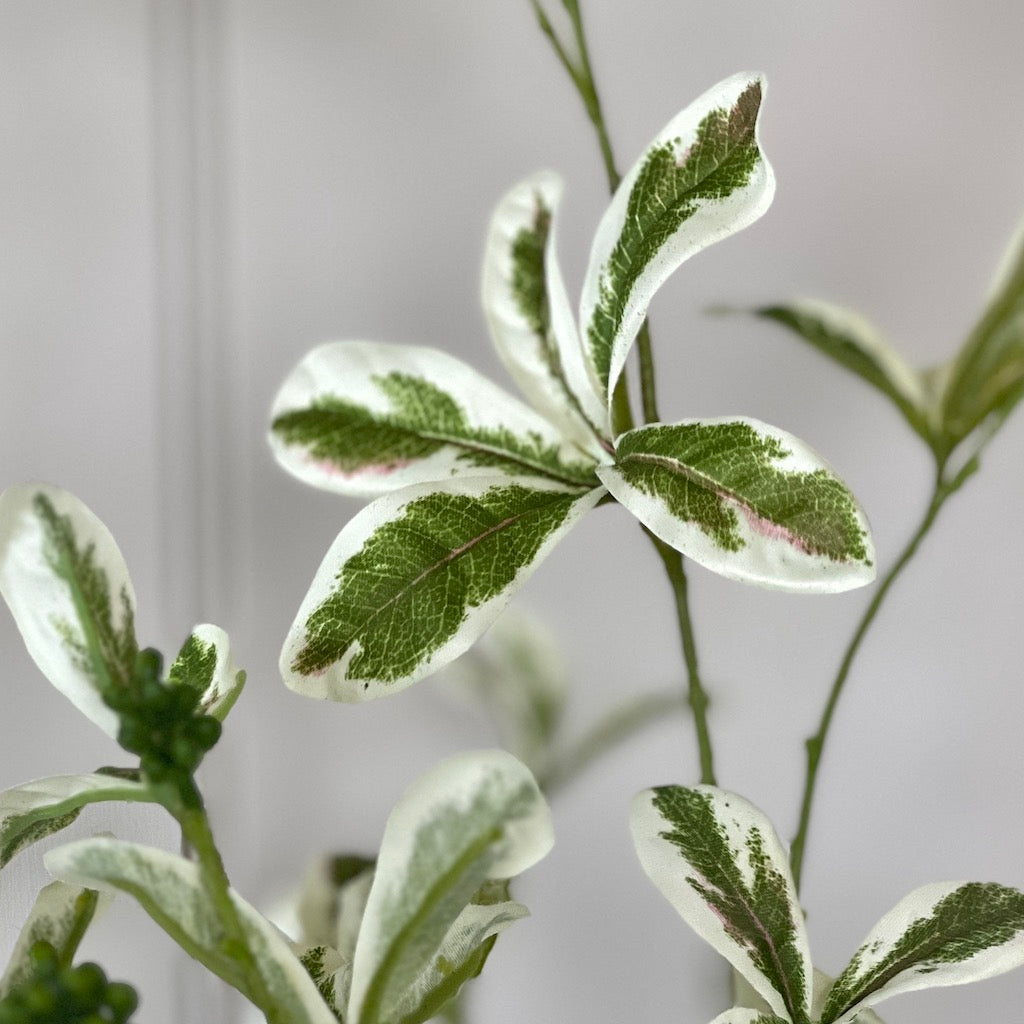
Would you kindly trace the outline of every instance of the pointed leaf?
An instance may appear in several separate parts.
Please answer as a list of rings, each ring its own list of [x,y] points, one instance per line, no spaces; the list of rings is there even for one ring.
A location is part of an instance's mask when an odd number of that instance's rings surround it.
[[[930,443],[933,437],[930,421],[929,397],[921,375],[908,365],[898,351],[879,335],[873,326],[855,312],[818,300],[803,300],[785,305],[768,306],[755,310],[756,314],[787,327],[825,355],[859,376],[887,396],[896,406],[913,429]]]
[[[282,651],[280,666],[286,684],[305,695],[347,701],[370,699],[399,690],[445,665],[464,651],[483,633],[561,537],[603,495],[603,488],[581,493],[536,480],[505,481],[491,477],[415,487],[378,499],[349,522],[325,557],[302,604]]]
[[[77,817],[83,807],[89,803],[110,801],[156,802],[156,798],[145,785],[135,779],[101,771],[87,775],[58,776],[37,780],[0,792],[0,867],[4,866],[22,849],[70,825]]]
[[[14,485],[0,495],[0,591],[9,605],[31,656],[49,681],[109,735],[116,737],[119,718],[103,701],[102,693],[130,683],[137,649],[134,632],[134,593],[122,555],[107,528],[80,500],[64,490],[41,484]]]
[[[32,976],[34,967],[30,952],[35,943],[43,941],[53,946],[63,964],[69,964],[85,932],[97,914],[101,913],[110,902],[109,897],[102,897],[95,891],[56,881],[47,885],[40,891],[17,940],[6,970],[0,980],[0,1000]]]
[[[81,840],[49,851],[43,859],[49,871],[60,879],[107,891],[128,893],[191,956],[258,1005],[258,998],[240,962],[223,948],[224,933],[206,889],[201,882],[198,865],[165,851],[107,838]],[[317,1024],[335,1024],[335,1016],[322,999],[314,983],[282,934],[234,892],[230,894],[242,922],[246,939],[267,989],[282,1012],[282,1018]]]
[[[955,442],[963,439],[990,415],[1005,418],[1024,394],[1024,224],[1017,231],[1004,258],[989,296],[985,312],[954,362],[944,400],[944,422],[948,434]]]
[[[788,1019],[781,1018],[769,1012],[741,1007],[735,1007],[715,1017],[711,1024],[789,1024]]]
[[[755,222],[768,208],[774,193],[774,174],[758,147],[757,124],[764,88],[761,77],[741,73],[718,84],[674,118],[655,139],[621,183],[595,235],[582,295],[580,321],[586,345],[605,395],[610,397],[656,290],[681,263],[699,251]]]
[[[752,419],[738,417],[685,421],[672,425],[653,425],[630,431],[618,438],[615,466],[601,467],[598,474],[612,495],[663,541],[712,571],[732,579],[785,590],[811,592],[838,592],[869,583],[874,577],[874,554],[868,524],[856,500],[820,455],[792,435]]]
[[[476,751],[442,761],[411,786],[389,817],[355,955],[348,1019],[363,1024],[382,1024],[416,1019],[412,1004],[425,995],[421,985],[446,969],[439,956],[458,953],[452,967],[469,962],[471,951],[465,945],[499,924],[495,919],[481,930],[477,921],[464,932],[453,928],[487,879],[507,879],[527,869],[546,854],[553,842],[550,812],[530,772],[505,751]]]
[[[595,371],[588,367],[555,253],[555,215],[562,191],[562,181],[551,172],[541,172],[518,185],[503,198],[493,217],[485,255],[483,282],[483,304],[497,352],[522,392],[538,410],[566,434],[601,457],[601,447],[595,447],[595,436],[611,436],[607,409],[597,391]]]
[[[833,986],[821,1017],[823,1024],[852,1022],[862,1008],[874,1005],[892,996],[924,988],[958,985],[994,977],[1024,964],[1024,893],[995,884],[971,883],[937,883],[920,888],[903,899],[876,925]]]
[[[578,486],[593,484],[593,459],[567,443],[549,422],[458,359],[429,348],[351,341],[327,344],[311,351],[288,377],[273,404],[270,445],[281,466],[305,482],[340,494],[377,495],[413,484],[460,475],[533,475]]]
[[[226,633],[216,625],[200,624],[195,627],[169,669],[169,681],[174,684],[189,685],[203,693],[198,709],[223,721],[240,694],[246,679],[246,673],[238,669],[232,658],[229,639]]]
[[[803,918],[784,849],[768,819],[745,799],[710,786],[691,788],[668,786],[642,792],[634,801],[631,826],[637,853],[646,873],[686,922],[748,980],[776,1014],[796,1024],[806,1024],[810,1020],[812,967]]]

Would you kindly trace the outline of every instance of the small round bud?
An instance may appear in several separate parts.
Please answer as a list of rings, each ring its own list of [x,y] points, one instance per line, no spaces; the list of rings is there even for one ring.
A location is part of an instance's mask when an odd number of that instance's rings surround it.
[[[139,1001],[138,996],[134,989],[126,983],[115,982],[108,985],[106,995],[106,1004],[115,1015],[118,1021],[127,1021],[128,1017],[137,1009]]]

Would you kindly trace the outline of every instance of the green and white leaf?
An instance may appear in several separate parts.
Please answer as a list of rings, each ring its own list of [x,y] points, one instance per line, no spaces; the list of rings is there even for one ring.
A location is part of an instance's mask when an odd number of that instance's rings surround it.
[[[492,338],[505,366],[531,404],[569,436],[600,459],[604,455],[594,436],[610,437],[609,413],[595,386],[596,374],[587,367],[583,348],[557,260],[555,246],[555,217],[563,187],[560,177],[551,172],[540,172],[516,186],[502,199],[493,216],[485,254],[482,296]]]
[[[900,353],[884,339],[870,323],[854,311],[818,300],[801,300],[789,304],[768,306],[755,310],[756,314],[785,326],[825,355],[859,376],[887,396],[896,406],[913,429],[930,443],[938,427],[936,411],[931,408],[932,400],[922,375],[907,364]]]
[[[1024,964],[1024,893],[995,883],[935,883],[921,888],[904,898],[876,925],[833,986],[821,1017],[822,1024],[848,1024],[856,1019],[860,1010],[896,995],[925,988],[964,984],[997,976]]]
[[[300,941],[306,945],[329,945],[348,958],[352,957],[374,874],[375,861],[356,855],[337,855],[317,858],[304,873],[297,902],[297,916],[300,929]]]
[[[202,693],[199,708],[222,722],[240,695],[246,680],[245,672],[238,669],[232,657],[229,638],[224,630],[212,624],[200,624],[193,629],[169,670],[169,681],[174,684],[190,685]]]
[[[597,374],[602,395],[610,397],[656,291],[681,263],[704,248],[750,225],[766,211],[774,195],[774,175],[758,144],[758,119],[765,83],[757,75],[739,74],[722,81],[681,112],[662,130],[621,183],[596,232],[582,294],[580,321],[586,347]]]
[[[455,973],[468,962],[473,950],[464,948],[475,937],[504,926],[513,912],[500,903],[485,911],[462,916],[488,879],[512,878],[546,855],[553,841],[549,809],[531,773],[509,753],[496,750],[465,753],[441,762],[411,786],[394,809],[387,824],[355,954],[348,1019],[363,1024],[381,1024],[418,1019],[409,1007],[425,994],[424,982],[451,971],[438,958],[444,955]],[[494,918],[488,925],[480,922],[490,914]]]
[[[502,746],[520,759],[540,778],[548,771],[554,737],[562,720],[569,689],[568,670],[563,651],[548,628],[538,618],[512,608],[502,615],[479,643],[443,670],[443,682],[455,698],[482,706],[497,727]]]
[[[741,1007],[734,1007],[717,1016],[710,1024],[790,1024],[787,1018],[781,1018],[769,1012]]]
[[[416,1024],[433,1019],[458,993],[463,984],[479,975],[500,933],[516,921],[528,916],[528,910],[523,904],[507,898],[507,881],[497,881],[486,884],[453,923],[433,958],[411,985],[404,996],[391,1010],[388,1020],[398,1024]],[[488,893],[489,889],[501,891],[505,899]]]
[[[86,775],[59,776],[40,779],[17,786],[0,793],[0,867],[4,866],[22,849],[68,826],[75,821],[83,807],[90,803],[110,801],[156,802],[156,798],[145,784],[119,775],[98,772]]]
[[[396,692],[442,667],[467,649],[484,632],[553,547],[603,495],[603,487],[583,493],[543,481],[477,477],[414,487],[380,498],[353,518],[336,539],[318,570],[284,644],[280,664],[283,679],[293,689],[308,696],[358,702]]]
[[[612,495],[662,540],[705,567],[731,579],[784,590],[803,592],[837,592],[868,584],[875,576],[873,545],[866,517],[847,487],[818,453],[790,434],[750,418],[730,417],[645,426],[625,433],[618,439],[615,465],[598,469],[599,476]]]
[[[273,405],[270,446],[280,465],[304,482],[342,494],[376,495],[419,483],[468,475],[537,476],[575,486],[594,485],[593,458],[569,443],[548,421],[455,357],[429,348],[349,340],[320,346],[308,354],[284,382]]]
[[[108,529],[80,500],[62,489],[42,484],[23,484],[10,487],[0,495],[0,591],[9,605],[30,655],[50,682],[108,734],[116,738],[119,718],[103,701],[102,692],[129,685],[137,649],[134,632],[134,592],[123,557]]]
[[[345,1013],[351,981],[351,961],[332,947],[321,945],[306,948],[299,953],[299,958],[304,968],[314,982],[321,997],[339,1022],[345,1023]]]
[[[777,1015],[796,1024],[806,1024],[810,1021],[812,968],[802,912],[789,868],[787,855],[770,822],[755,806],[738,796],[707,785],[691,788],[668,786],[645,791],[634,800],[630,824],[637,853],[645,872],[685,921],[744,977]]]
[[[134,897],[142,907],[186,952],[259,1006],[259,995],[239,960],[223,948],[224,932],[200,876],[198,865],[165,851],[107,838],[93,838],[72,843],[47,852],[43,862],[51,873],[62,880],[110,892],[124,892]],[[316,1024],[335,1024],[336,1019],[285,937],[250,905],[232,891],[231,898],[240,917],[247,941],[268,992],[282,1012],[282,1018]]]
[[[954,442],[963,439],[991,415],[1001,421],[1010,413],[1024,393],[1024,223],[1016,232],[1004,257],[989,295],[985,311],[954,362],[944,398],[943,410],[946,432]]]
[[[737,1006],[747,1007],[771,1016],[770,1006],[760,997],[745,978],[733,970],[732,975],[733,1002]],[[813,972],[813,982],[811,1020],[819,1021],[829,993],[834,983],[834,978],[815,968]],[[863,1009],[858,1013],[856,1024],[883,1024],[882,1020],[871,1010]]]
[[[35,943],[45,940],[55,948],[62,963],[71,963],[74,954],[85,932],[97,914],[102,913],[111,900],[109,896],[102,896],[95,891],[56,881],[44,887],[39,893],[15,944],[11,957],[0,981],[0,1000],[30,977],[34,969],[30,951]]]

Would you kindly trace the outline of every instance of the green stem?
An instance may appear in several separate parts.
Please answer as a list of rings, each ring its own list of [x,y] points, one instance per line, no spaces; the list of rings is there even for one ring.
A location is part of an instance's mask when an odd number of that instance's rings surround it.
[[[247,978],[252,1000],[265,1015],[268,1024],[288,1024],[289,1019],[276,1004],[267,988],[262,974],[248,943],[242,922],[230,894],[230,883],[221,857],[215,843],[206,812],[201,808],[184,808],[176,814],[182,831],[183,840],[189,845],[197,858],[203,885],[224,931],[222,951],[239,964]]]
[[[678,623],[688,678],[688,701],[693,715],[698,746],[700,767],[700,780],[702,784],[716,785],[713,763],[713,754],[707,717],[708,697],[701,683],[688,600],[688,583],[684,567],[683,556],[644,527],[645,532],[651,540],[663,563],[672,588],[676,606]]]
[[[853,663],[863,641],[891,587],[914,556],[920,544],[931,528],[942,505],[963,481],[958,478],[950,483],[944,479],[944,466],[940,463],[937,468],[931,500],[919,525],[897,560],[882,580],[866,609],[845,651],[823,712],[817,732],[805,741],[807,758],[805,782],[797,832],[792,842],[790,858],[795,885],[799,888],[818,771],[826,739],[841,695]]]
[[[562,789],[600,757],[652,722],[663,719],[665,715],[682,709],[685,699],[676,692],[650,694],[632,699],[613,709],[585,734],[545,775],[542,781],[542,788],[549,796]]]

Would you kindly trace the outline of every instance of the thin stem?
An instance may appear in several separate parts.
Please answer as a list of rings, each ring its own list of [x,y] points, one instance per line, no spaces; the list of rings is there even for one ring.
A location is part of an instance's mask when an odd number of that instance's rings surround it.
[[[891,587],[914,556],[920,544],[931,528],[939,511],[946,500],[962,482],[958,479],[948,483],[944,478],[944,466],[939,463],[930,502],[920,523],[899,557],[882,580],[866,609],[845,651],[823,712],[817,732],[805,741],[807,757],[805,782],[798,827],[791,848],[791,864],[795,885],[799,888],[818,770],[827,736],[842,692],[855,658],[863,641]]]
[[[183,840],[191,847],[197,859],[203,884],[211,903],[224,930],[223,952],[238,963],[247,977],[253,1000],[266,1017],[268,1024],[287,1024],[288,1020],[270,995],[255,958],[249,946],[241,919],[230,894],[230,883],[221,857],[214,840],[206,812],[202,807],[182,809],[176,816],[181,827]]]
[[[678,623],[688,678],[688,701],[693,715],[699,754],[701,784],[716,785],[713,763],[713,754],[707,718],[708,696],[701,683],[695,643],[688,601],[688,583],[681,554],[645,528],[644,532],[649,536],[663,563],[672,588],[676,606]]]
[[[613,709],[594,726],[546,773],[541,786],[549,796],[563,788],[600,757],[652,722],[662,719],[666,714],[683,709],[685,701],[680,694],[673,692],[650,694],[632,699]]]

